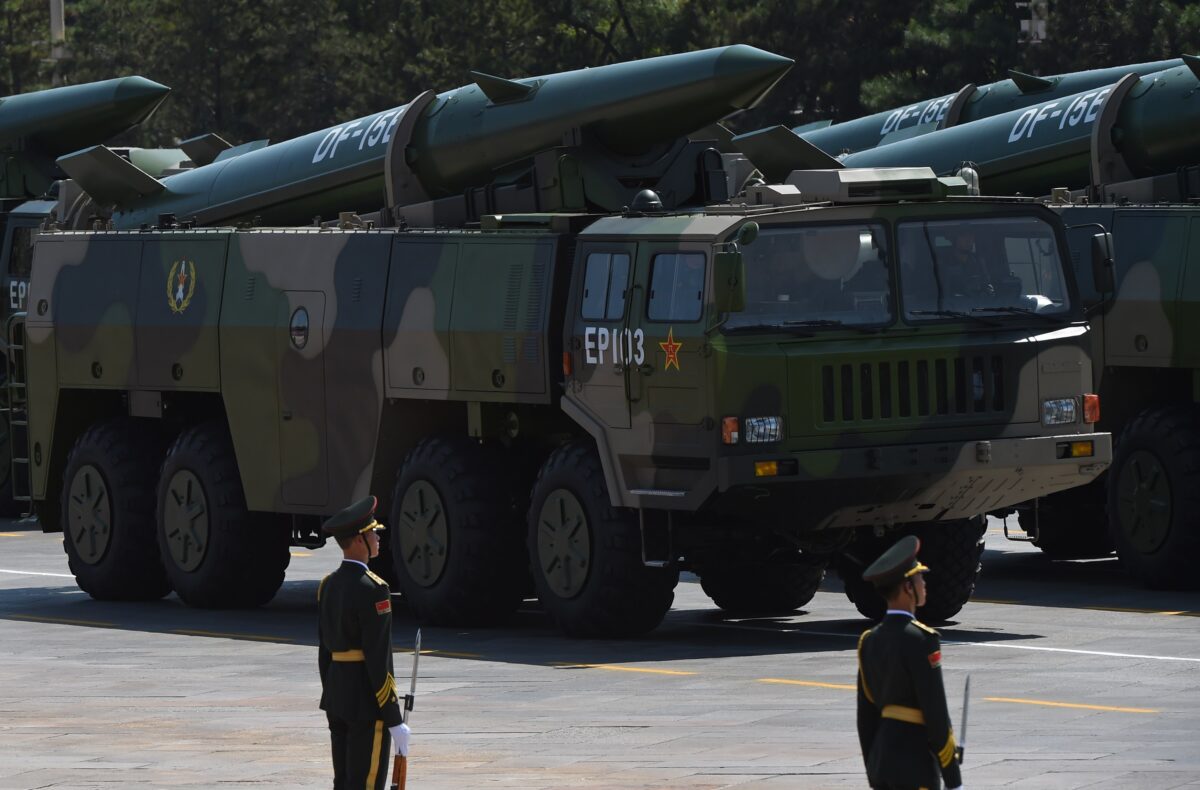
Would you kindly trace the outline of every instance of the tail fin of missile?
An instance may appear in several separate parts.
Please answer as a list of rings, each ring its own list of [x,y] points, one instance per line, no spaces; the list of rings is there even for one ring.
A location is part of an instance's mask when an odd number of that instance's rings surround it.
[[[514,81],[471,70],[470,74],[475,83],[493,104],[498,104],[520,100],[525,98],[534,91],[535,86]]]
[[[1024,94],[1033,93],[1051,88],[1056,84],[1055,80],[1041,77],[1022,72],[1011,68],[1008,72],[1009,77],[1020,91]]]
[[[221,153],[234,146],[215,133],[208,133],[182,141],[179,146],[197,167],[208,165],[215,161]]]
[[[841,169],[842,164],[785,126],[780,125],[736,136],[731,141],[771,183],[782,183],[794,169]]]
[[[1200,78],[1200,56],[1184,54],[1181,58],[1183,62],[1192,72],[1199,80]]]
[[[104,146],[98,145],[59,157],[56,161],[63,171],[73,179],[98,203],[104,205],[122,205],[138,198],[155,194],[165,189],[162,183]]]

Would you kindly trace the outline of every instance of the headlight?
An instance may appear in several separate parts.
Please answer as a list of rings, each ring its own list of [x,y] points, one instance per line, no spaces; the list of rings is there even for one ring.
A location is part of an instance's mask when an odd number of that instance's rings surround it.
[[[1042,408],[1042,421],[1045,426],[1075,423],[1078,417],[1078,409],[1077,402],[1073,397],[1063,399],[1051,399],[1043,401]]]
[[[742,439],[747,443],[765,443],[782,441],[783,435],[782,417],[754,417],[745,419],[742,428]]]

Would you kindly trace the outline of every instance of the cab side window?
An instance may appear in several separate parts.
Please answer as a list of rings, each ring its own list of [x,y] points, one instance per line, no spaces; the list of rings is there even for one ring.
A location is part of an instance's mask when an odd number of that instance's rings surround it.
[[[624,314],[630,264],[630,256],[624,253],[590,253],[586,259],[584,278],[584,288],[581,311],[582,318],[592,320],[620,320]]]
[[[668,322],[675,321],[695,321],[700,319],[702,312],[705,269],[705,256],[700,253],[663,253],[654,256],[651,267],[648,315],[649,320]]]

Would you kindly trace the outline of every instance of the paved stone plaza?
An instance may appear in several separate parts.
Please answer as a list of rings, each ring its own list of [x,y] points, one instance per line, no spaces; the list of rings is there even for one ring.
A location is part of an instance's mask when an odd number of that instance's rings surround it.
[[[425,628],[409,781],[410,788],[797,788],[866,787],[854,724],[855,639],[866,624],[841,594],[835,577],[803,612],[791,618],[737,621],[723,618],[692,579],[681,582],[665,625],[645,639],[629,641],[572,641],[559,636],[531,602],[504,628],[472,630]],[[261,610],[221,612],[190,610],[173,597],[151,604],[98,604],[79,591],[68,573],[59,535],[46,535],[27,523],[0,524],[0,788],[329,787],[327,730],[316,706],[315,592],[318,579],[339,561],[335,549],[295,552],[282,593]],[[972,701],[963,781],[969,788],[1200,788],[1200,594],[1145,591],[1126,578],[1114,560],[1050,564],[1034,548],[1006,542],[993,528],[977,598],[943,633],[945,674],[956,723],[965,676],[972,674]],[[394,639],[399,684],[406,688],[415,623],[397,600]]]

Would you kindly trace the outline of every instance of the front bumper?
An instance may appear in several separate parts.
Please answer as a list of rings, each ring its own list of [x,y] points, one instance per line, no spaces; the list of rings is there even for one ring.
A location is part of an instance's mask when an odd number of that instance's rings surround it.
[[[808,528],[848,527],[968,518],[1090,482],[1108,467],[1112,458],[1111,433],[1067,434],[1069,435],[775,453],[767,448],[760,454],[721,458],[717,463],[718,489],[717,508],[724,511],[758,510],[766,514],[801,516]],[[1064,444],[1091,440],[1094,453],[1089,457],[1062,457]],[[772,476],[756,475],[756,463],[775,461],[779,474]]]

